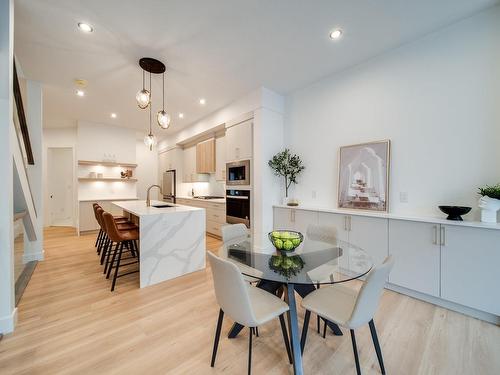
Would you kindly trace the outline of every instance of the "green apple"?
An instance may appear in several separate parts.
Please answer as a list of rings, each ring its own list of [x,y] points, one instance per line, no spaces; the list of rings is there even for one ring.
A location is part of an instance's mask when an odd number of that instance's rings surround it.
[[[300,238],[294,238],[291,240],[293,244],[295,247],[299,245],[300,245]]]
[[[293,242],[290,240],[285,240],[283,244],[283,248],[288,251],[293,249],[294,247]]]
[[[278,238],[275,238],[274,240],[274,244],[277,249],[282,249],[284,244],[282,240]]]

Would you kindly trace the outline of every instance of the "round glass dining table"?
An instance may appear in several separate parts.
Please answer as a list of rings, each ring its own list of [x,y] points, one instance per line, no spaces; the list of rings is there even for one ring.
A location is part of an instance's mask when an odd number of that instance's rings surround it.
[[[288,321],[295,374],[303,374],[295,296],[295,289],[304,285],[318,288],[325,284],[332,284],[344,282],[359,278],[367,274],[373,266],[372,258],[361,248],[353,244],[339,240],[319,237],[313,238],[306,236],[302,244],[292,252],[282,252],[275,250],[269,240],[256,240],[253,236],[237,238],[223,244],[219,250],[219,256],[235,264],[245,276],[259,281],[257,286],[272,283],[282,285],[286,290],[285,299],[289,306]]]

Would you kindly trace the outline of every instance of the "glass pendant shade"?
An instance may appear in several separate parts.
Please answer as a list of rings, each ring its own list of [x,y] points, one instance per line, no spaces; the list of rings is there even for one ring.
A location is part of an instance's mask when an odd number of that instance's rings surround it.
[[[144,142],[147,147],[151,150],[152,150],[153,146],[156,145],[156,137],[151,133],[150,133],[144,137]]]
[[[145,109],[150,103],[150,93],[148,90],[144,89],[142,89],[136,94],[136,98],[138,105],[141,109]]]
[[[168,129],[170,124],[171,119],[170,115],[165,112],[164,110],[160,110],[157,114],[157,121],[159,126],[163,129]]]

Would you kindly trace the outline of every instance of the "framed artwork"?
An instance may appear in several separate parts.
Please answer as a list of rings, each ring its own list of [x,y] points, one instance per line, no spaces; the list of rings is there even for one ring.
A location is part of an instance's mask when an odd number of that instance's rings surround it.
[[[390,140],[380,141],[340,147],[339,163],[338,208],[358,209],[388,212],[389,189],[388,191],[389,180],[390,147]]]

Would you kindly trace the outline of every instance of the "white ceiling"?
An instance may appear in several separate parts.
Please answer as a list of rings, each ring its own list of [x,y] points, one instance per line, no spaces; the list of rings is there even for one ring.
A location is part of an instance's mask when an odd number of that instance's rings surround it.
[[[141,88],[142,78],[137,59],[146,56],[158,58],[167,64],[167,112],[173,114],[173,125],[168,131],[154,130],[159,135],[174,132],[260,86],[264,86],[283,94],[426,34],[495,4],[496,0],[377,0],[353,1],[331,0],[220,0],[176,1],[154,0],[15,0],[15,52],[26,77],[43,82],[45,91],[44,102],[45,127],[75,126],[76,120],[113,124],[145,130],[148,122],[148,113],[138,108],[135,102],[135,93]],[[153,111],[160,109],[161,79],[153,77]],[[77,78],[89,80],[85,98],[76,97],[73,80]],[[333,27],[340,27],[345,31],[342,40],[333,43],[327,35]],[[92,24],[95,32],[86,35],[77,29],[76,24],[83,21]],[[206,98],[207,104],[203,107],[197,102],[200,97]],[[118,119],[110,119],[110,112],[118,113]],[[179,111],[185,114],[184,121],[177,118]]]

